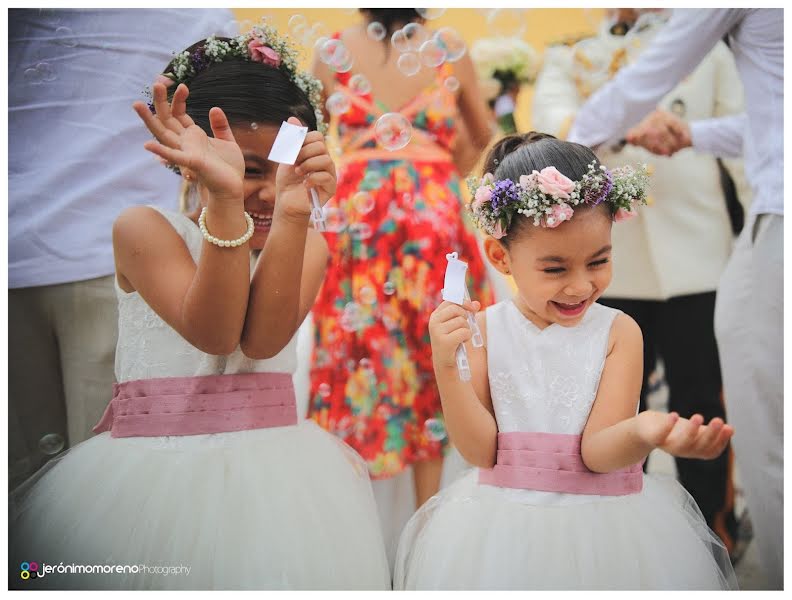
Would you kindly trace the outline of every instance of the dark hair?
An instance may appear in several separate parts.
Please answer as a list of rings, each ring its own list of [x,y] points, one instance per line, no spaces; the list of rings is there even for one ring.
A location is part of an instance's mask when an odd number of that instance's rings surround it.
[[[390,42],[389,36],[402,26],[414,21],[424,21],[415,8],[360,8],[359,11],[365,15],[373,22],[379,22],[386,28],[387,32],[386,41]]]
[[[597,166],[601,164],[591,149],[580,144],[560,140],[549,134],[532,131],[527,133],[508,135],[497,142],[489,152],[484,163],[483,172],[493,174],[495,180],[509,179],[517,183],[521,175],[526,175],[553,165],[564,176],[574,181],[579,181],[588,171],[590,163],[594,162]],[[518,234],[524,232],[530,221],[526,218],[516,218],[522,215],[517,215],[509,229],[509,235],[500,239],[506,247],[514,240]],[[580,204],[575,210],[585,210],[590,205]],[[610,210],[606,201],[598,205]]]
[[[217,106],[223,110],[231,125],[258,123],[278,126],[292,116],[299,118],[311,130],[317,129],[316,115],[307,95],[280,69],[261,63],[240,58],[211,64],[188,82],[187,113],[208,135],[212,135],[208,114],[211,108]],[[187,49],[190,53],[205,42],[201,41]],[[168,90],[170,99],[177,86],[173,85]],[[169,65],[164,72],[170,71],[173,65]],[[229,38],[217,38],[225,41]]]

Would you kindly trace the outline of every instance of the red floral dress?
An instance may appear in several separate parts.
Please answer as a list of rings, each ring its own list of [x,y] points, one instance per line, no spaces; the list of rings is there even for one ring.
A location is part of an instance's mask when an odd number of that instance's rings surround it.
[[[368,95],[356,95],[347,86],[352,73],[336,74],[336,86],[351,102],[351,108],[339,118],[338,131],[342,149],[336,196],[325,206],[331,259],[323,286],[313,310],[315,325],[315,343],[312,357],[310,418],[351,445],[367,461],[372,478],[393,477],[414,462],[441,457],[448,443],[439,396],[433,373],[428,319],[441,300],[447,253],[455,251],[468,265],[470,295],[486,306],[492,302],[492,294],[471,224],[463,214],[459,176],[450,154],[457,114],[454,94],[442,84],[451,73],[450,65],[440,66],[434,84],[398,111],[412,123],[411,141],[402,150],[390,151],[378,146],[374,134],[375,121],[386,111]]]

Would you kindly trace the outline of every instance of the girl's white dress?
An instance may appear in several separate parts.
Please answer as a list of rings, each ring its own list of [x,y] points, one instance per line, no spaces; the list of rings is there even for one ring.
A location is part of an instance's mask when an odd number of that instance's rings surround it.
[[[644,475],[642,490],[628,495],[606,496],[519,489],[479,483],[480,469],[472,469],[427,502],[410,520],[401,536],[395,567],[393,589],[736,589],[736,578],[724,546],[707,525],[693,499],[674,479]],[[619,311],[594,303],[577,327],[567,328],[554,324],[541,331],[524,317],[511,299],[486,309],[489,384],[499,432],[544,432],[554,434],[582,434],[598,388],[612,322]]]
[[[140,572],[49,573],[44,578],[21,581],[24,588],[143,589],[390,589],[390,575],[366,464],[352,449],[310,421],[301,421],[297,425],[210,434],[154,437],[113,437],[106,431],[74,447],[46,466],[10,495],[10,564],[18,571],[9,578],[16,579],[21,562],[62,566],[68,571],[71,565],[138,565]],[[250,360],[238,349],[228,356],[212,356],[195,349],[153,312],[137,293],[126,293],[117,287],[119,302],[119,340],[116,357],[116,377],[119,382],[145,379],[261,372],[293,373],[296,368],[296,336],[274,359]],[[184,239],[195,261],[199,258],[202,238],[198,227],[184,215],[161,211]]]

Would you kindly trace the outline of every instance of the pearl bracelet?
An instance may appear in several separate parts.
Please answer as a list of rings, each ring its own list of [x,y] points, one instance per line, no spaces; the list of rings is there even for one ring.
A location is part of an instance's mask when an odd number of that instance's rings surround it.
[[[207,207],[204,207],[201,212],[198,221],[199,228],[205,240],[212,244],[222,247],[237,247],[249,241],[254,232],[254,223],[252,218],[246,211],[244,214],[247,224],[247,231],[240,237],[234,240],[223,240],[211,235],[208,231],[205,220],[206,218]]]

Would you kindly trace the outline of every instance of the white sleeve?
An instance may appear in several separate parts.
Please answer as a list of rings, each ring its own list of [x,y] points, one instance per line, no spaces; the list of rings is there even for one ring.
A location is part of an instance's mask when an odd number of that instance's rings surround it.
[[[570,132],[568,139],[591,147],[622,138],[627,130],[655,108],[658,102],[692,71],[714,46],[742,19],[745,9],[675,9],[671,18],[646,50],[635,63],[622,69],[613,80],[598,90],[580,110]]]
[[[690,123],[692,145],[695,150],[712,154],[720,157],[735,158],[742,155],[743,147],[743,134],[748,120],[744,112],[738,115],[694,121]]]

